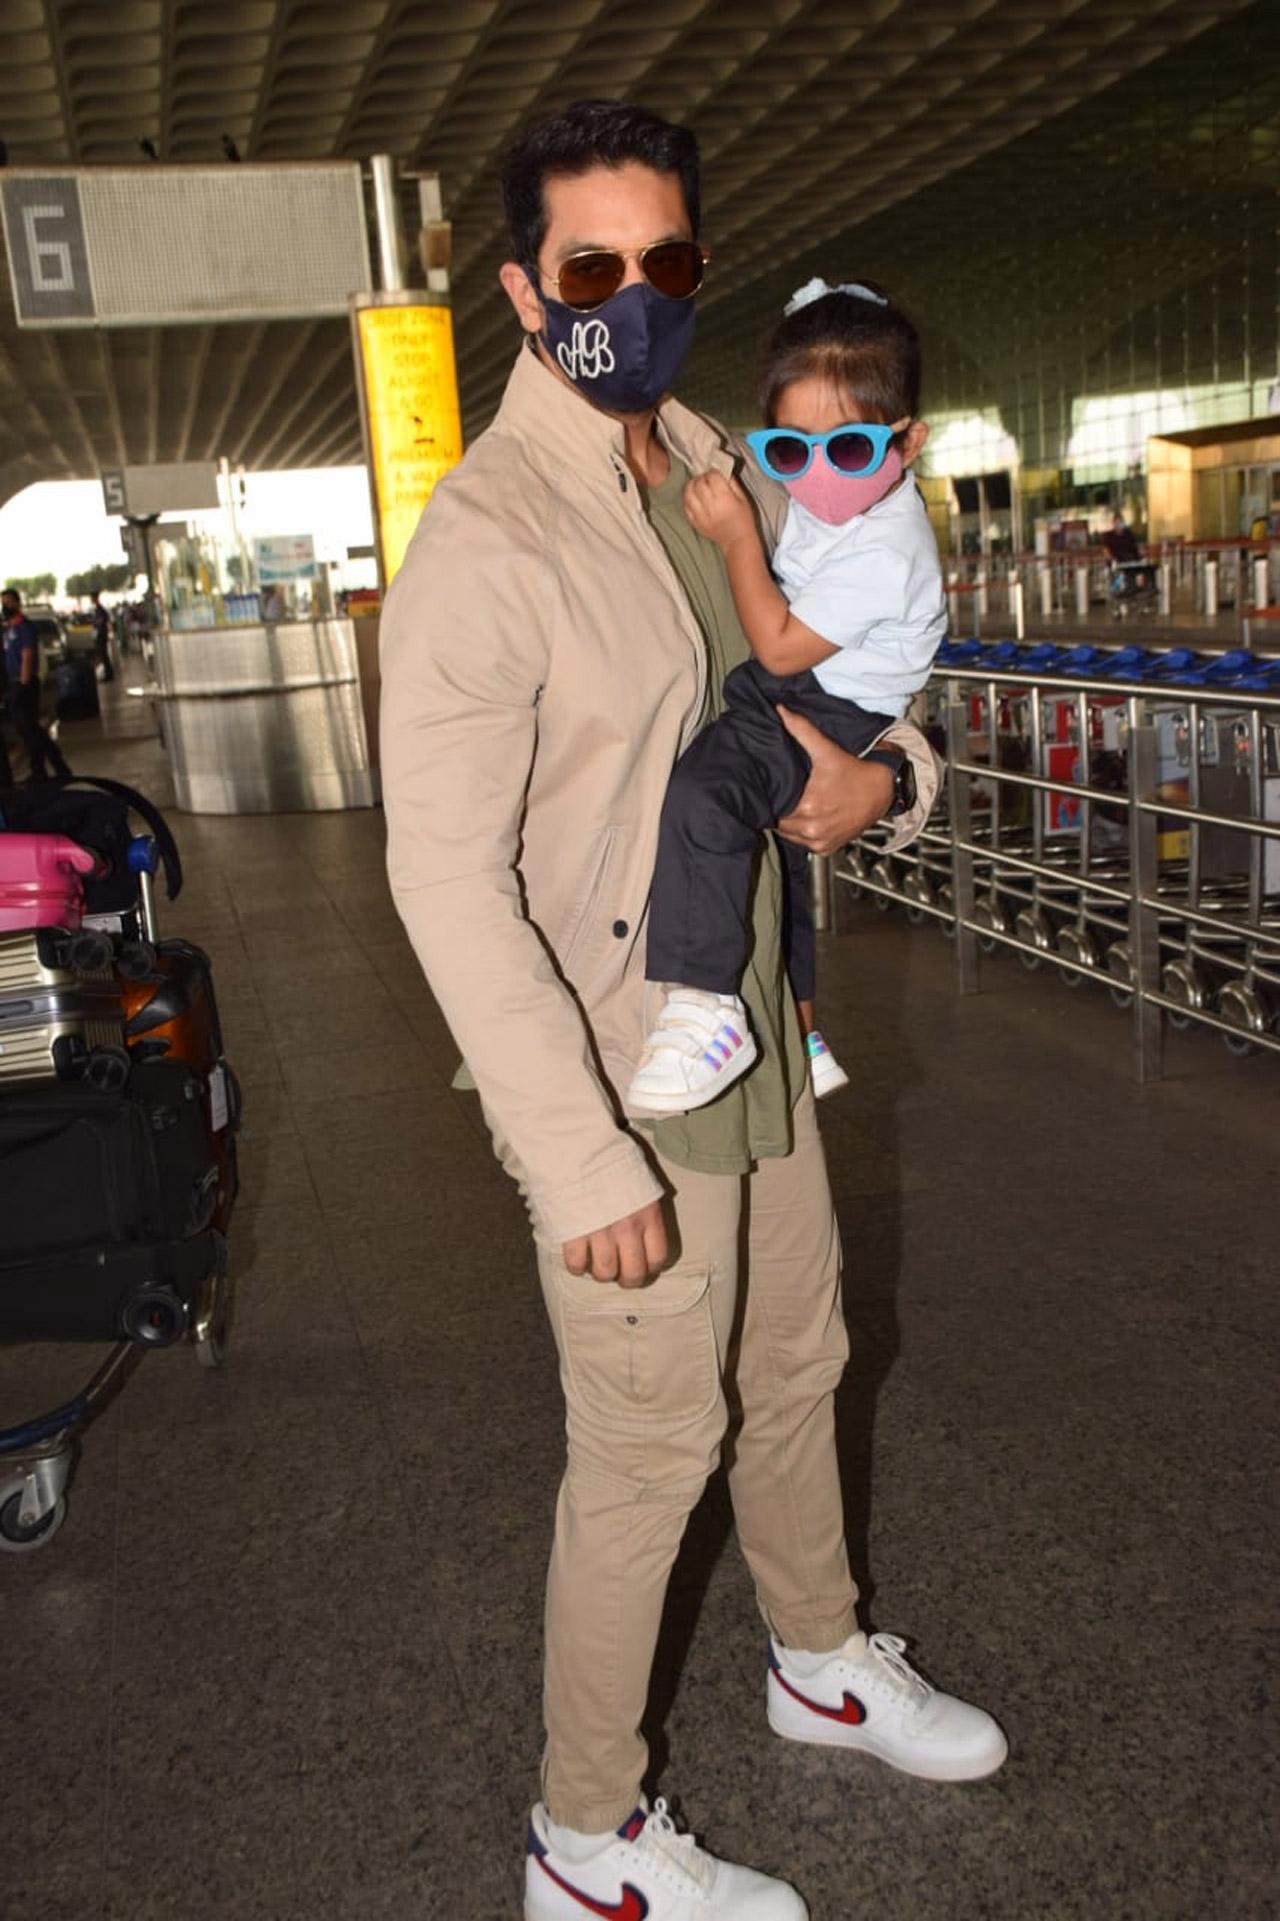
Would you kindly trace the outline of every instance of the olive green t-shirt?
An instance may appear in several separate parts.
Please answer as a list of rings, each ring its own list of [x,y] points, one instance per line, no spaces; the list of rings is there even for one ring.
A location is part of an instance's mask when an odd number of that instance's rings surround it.
[[[755,1067],[706,1107],[651,1124],[652,1137],[660,1153],[674,1163],[704,1172],[741,1175],[755,1159],[789,1155],[793,1144],[791,1112],[808,1070],[803,1041],[782,955],[784,884],[781,857],[771,834],[762,836],[752,900],[751,947],[741,989],[761,1055]],[[707,698],[701,726],[722,712],[722,683],[731,669],[750,657],[750,648],[737,616],[720,548],[694,531],[683,512],[683,493],[690,475],[673,453],[668,479],[645,493],[648,518],[682,586],[707,645]]]

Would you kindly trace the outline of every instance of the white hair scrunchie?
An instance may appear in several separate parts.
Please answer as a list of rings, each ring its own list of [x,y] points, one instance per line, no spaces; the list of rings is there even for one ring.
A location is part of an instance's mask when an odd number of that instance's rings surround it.
[[[815,301],[831,293],[838,293],[867,300],[882,306],[888,306],[888,300],[860,283],[841,283],[834,287],[829,286],[822,277],[818,276],[807,282],[792,295],[784,307],[784,316],[789,316]]]

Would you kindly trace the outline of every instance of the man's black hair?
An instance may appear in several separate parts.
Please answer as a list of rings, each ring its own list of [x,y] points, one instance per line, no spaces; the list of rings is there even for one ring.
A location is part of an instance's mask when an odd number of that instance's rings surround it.
[[[506,153],[502,166],[502,195],[515,261],[532,270],[545,237],[547,220],[543,185],[550,178],[579,176],[599,167],[618,169],[632,162],[679,177],[693,235],[698,233],[700,214],[699,156],[696,138],[690,130],[671,123],[644,108],[624,102],[585,99],[526,130]]]
[[[849,417],[886,423],[918,415],[921,375],[921,352],[917,330],[906,314],[874,282],[860,282],[881,299],[872,300],[836,291],[829,292],[783,318],[765,347],[760,388],[762,413],[767,425],[776,425],[776,409],[784,389],[798,379],[814,376],[828,380],[842,395],[851,412]]]
[[[17,604],[19,608],[23,605],[22,596],[18,589],[13,587],[5,587],[0,592],[0,598],[12,599]]]

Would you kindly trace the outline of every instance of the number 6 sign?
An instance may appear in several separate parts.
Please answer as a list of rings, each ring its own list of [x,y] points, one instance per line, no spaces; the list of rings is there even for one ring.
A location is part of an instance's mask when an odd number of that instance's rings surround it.
[[[94,308],[78,182],[71,174],[42,176],[22,172],[0,181],[0,206],[3,210],[6,246],[19,326],[33,326],[93,320]]]

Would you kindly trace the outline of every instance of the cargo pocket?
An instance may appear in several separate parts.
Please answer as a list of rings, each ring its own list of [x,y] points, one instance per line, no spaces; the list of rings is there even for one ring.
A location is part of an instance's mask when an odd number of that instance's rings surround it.
[[[586,1414],[620,1428],[676,1427],[700,1419],[714,1406],[720,1389],[720,1370],[711,1306],[708,1270],[664,1273],[647,1288],[628,1290],[563,1273],[557,1279],[564,1367],[569,1388]]]

